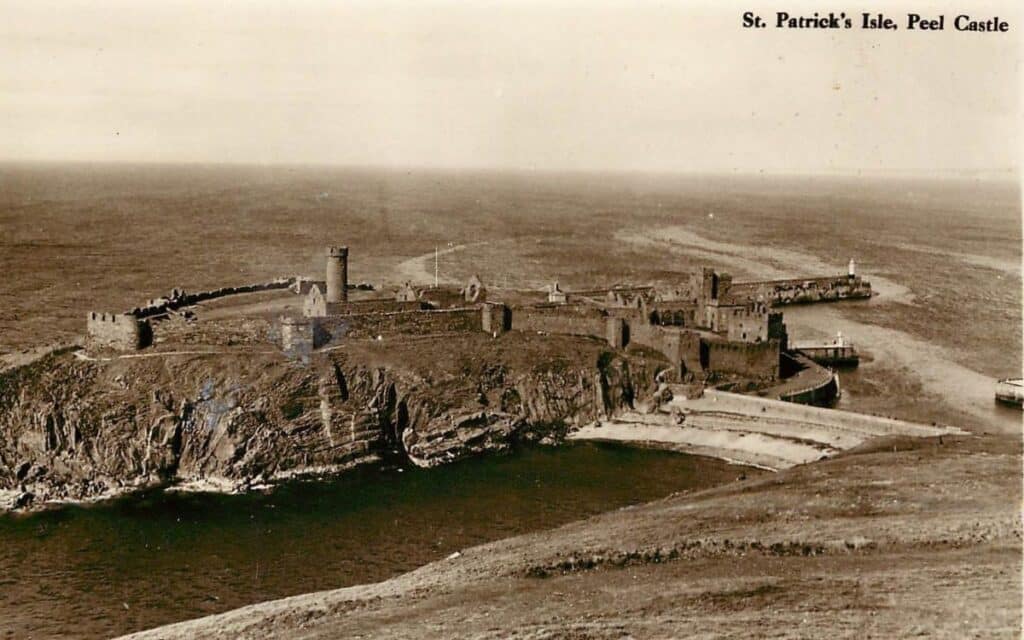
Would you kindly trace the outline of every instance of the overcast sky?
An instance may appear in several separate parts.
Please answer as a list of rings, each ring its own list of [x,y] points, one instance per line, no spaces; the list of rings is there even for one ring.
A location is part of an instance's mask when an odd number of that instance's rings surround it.
[[[0,159],[177,162],[229,162],[680,171],[997,170],[1018,167],[1021,21],[1007,2],[944,4],[932,11],[952,18],[968,4],[977,17],[1009,16],[1010,34],[940,33],[742,29],[743,10],[800,12],[800,2],[755,3],[431,2],[108,1],[58,2],[0,0]],[[856,12],[878,8],[876,0],[854,0],[828,8]],[[885,10],[903,23],[907,6]]]

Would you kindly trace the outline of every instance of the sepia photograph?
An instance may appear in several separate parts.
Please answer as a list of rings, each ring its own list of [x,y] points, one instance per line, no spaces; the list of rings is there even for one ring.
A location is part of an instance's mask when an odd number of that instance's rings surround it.
[[[1021,94],[1024,11],[1012,0],[860,0],[850,3],[684,0],[0,0],[0,640],[352,639],[1021,638],[1024,390],[1022,304]]]

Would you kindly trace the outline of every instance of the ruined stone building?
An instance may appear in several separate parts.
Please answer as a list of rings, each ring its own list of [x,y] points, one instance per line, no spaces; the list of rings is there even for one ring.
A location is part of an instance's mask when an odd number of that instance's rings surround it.
[[[466,286],[461,291],[464,302],[472,304],[486,302],[486,289],[483,284],[478,275],[474,274],[470,278]]]
[[[412,302],[419,299],[419,294],[411,284],[411,283],[407,281],[396,291],[395,300],[401,302]]]
[[[568,296],[560,287],[559,283],[556,281],[551,285],[549,286],[548,291],[547,299],[549,303],[563,304],[568,301]]]
[[[302,296],[302,315],[282,317],[276,331],[282,346],[289,353],[305,353],[349,339],[383,340],[403,336],[436,336],[479,331],[495,336],[511,331],[586,336],[605,341],[613,349],[646,348],[662,354],[679,378],[703,380],[710,376],[737,376],[748,380],[771,381],[779,377],[781,353],[787,349],[787,335],[783,317],[763,294],[773,283],[734,284],[730,275],[707,268],[685,275],[669,286],[617,286],[568,292],[556,281],[532,301],[510,305],[488,299],[488,290],[478,275],[471,276],[464,287],[416,287],[408,281],[389,297],[349,296],[349,249],[345,246],[331,246],[326,249],[324,279],[294,278],[194,294],[177,290],[127,314],[90,313],[86,328],[94,346],[129,351],[145,347],[153,340],[149,318],[159,318],[176,308],[223,295],[284,288]],[[856,275],[843,275],[842,280],[855,283]],[[518,292],[516,300],[523,300],[525,292]]]
[[[584,291],[570,295],[557,282],[547,288],[545,301],[515,306],[487,302],[487,289],[476,274],[462,288],[430,287],[417,290],[408,282],[397,290],[393,299],[349,301],[340,294],[346,285],[348,252],[333,248],[327,251],[327,287],[336,286],[335,294],[321,292],[318,285],[311,286],[303,304],[304,315],[312,321],[308,328],[295,318],[282,325],[282,336],[288,336],[291,346],[308,339],[312,349],[347,338],[366,336],[382,339],[391,336],[482,330],[495,336],[508,330],[598,337],[619,350],[635,344],[661,352],[677,370],[680,377],[702,378],[712,374],[741,376],[759,380],[772,380],[778,377],[780,352],[786,348],[786,332],[781,313],[772,310],[770,303],[732,295],[732,277],[709,269],[687,275],[677,285],[660,291],[650,287],[619,287]]]

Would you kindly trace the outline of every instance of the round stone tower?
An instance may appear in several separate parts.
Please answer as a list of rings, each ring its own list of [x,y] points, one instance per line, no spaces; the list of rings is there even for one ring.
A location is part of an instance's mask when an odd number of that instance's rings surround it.
[[[347,302],[347,280],[348,246],[332,247],[327,248],[326,275],[326,299],[327,303],[336,302]]]

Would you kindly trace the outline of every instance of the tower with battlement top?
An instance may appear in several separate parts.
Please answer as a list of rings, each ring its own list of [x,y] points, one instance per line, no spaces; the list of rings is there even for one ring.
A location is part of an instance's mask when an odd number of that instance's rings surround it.
[[[327,248],[326,261],[326,299],[327,303],[336,302],[347,302],[348,296],[347,290],[348,286],[347,278],[348,264],[348,246],[332,246]]]

